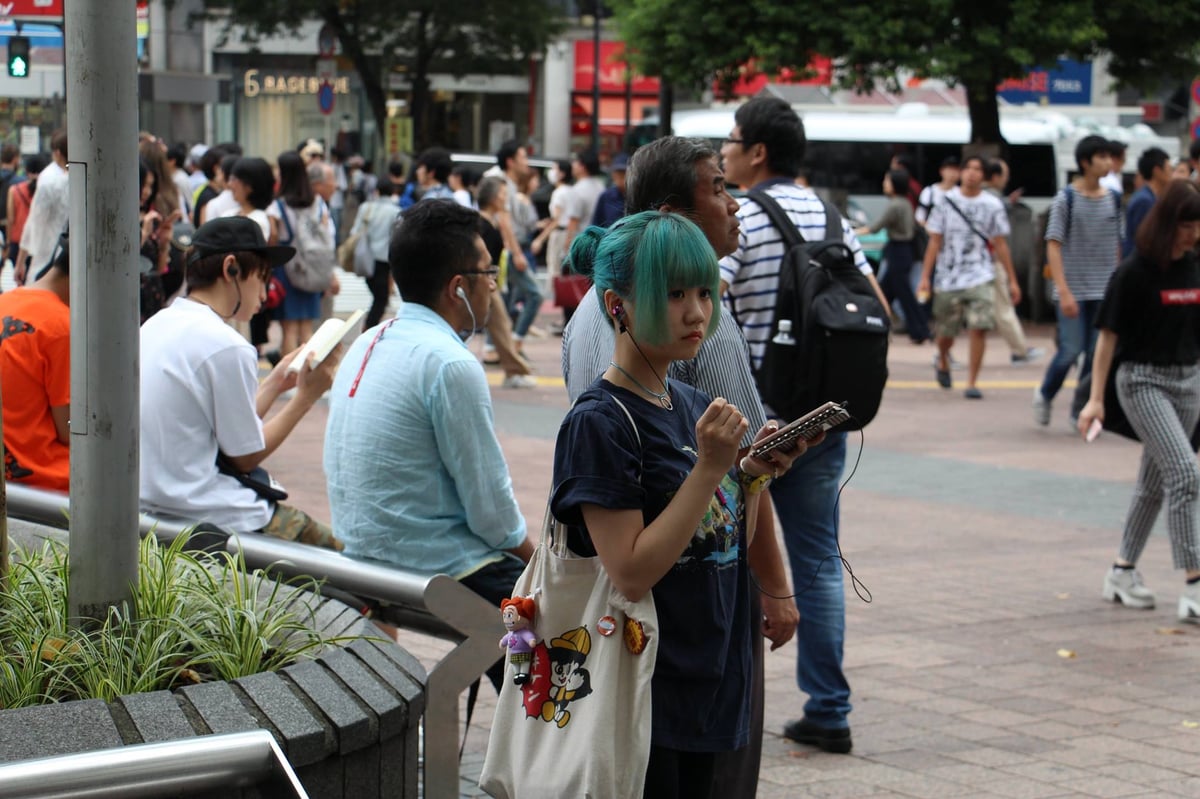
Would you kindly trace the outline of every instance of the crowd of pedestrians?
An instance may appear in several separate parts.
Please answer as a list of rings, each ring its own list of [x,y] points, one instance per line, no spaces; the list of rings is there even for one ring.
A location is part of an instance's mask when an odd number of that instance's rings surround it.
[[[764,641],[774,649],[797,637],[796,683],[803,710],[781,730],[786,739],[836,754],[852,751],[839,496],[848,441],[837,431],[772,457],[753,457],[750,446],[777,425],[755,382],[772,336],[786,247],[760,198],[733,199],[729,184],[767,194],[806,241],[820,241],[831,230],[886,309],[894,303],[914,346],[935,340],[934,378],[944,390],[954,387],[952,346],[961,333],[969,339],[964,397],[978,401],[988,331],[999,332],[1015,365],[1038,360],[1015,313],[1022,291],[1010,253],[1009,163],[975,154],[940,162],[938,182],[921,188],[912,162],[899,155],[881,178],[886,212],[856,229],[803,183],[804,124],[787,102],[765,96],[743,104],[719,153],[703,141],[666,137],[611,159],[607,184],[595,153],[581,152],[541,176],[521,141],[502,143],[486,172],[455,164],[447,149],[430,148],[376,176],[364,161],[308,141],[266,160],[234,144],[169,146],[147,132],[139,136],[141,378],[140,503],[151,513],[327,547],[353,558],[447,573],[499,606],[534,552],[495,430],[485,365],[499,365],[504,389],[531,389],[539,385],[524,349],[560,276],[590,281],[563,308],[562,372],[573,407],[558,431],[550,509],[567,528],[573,553],[598,557],[619,590],[632,599],[653,594],[662,638],[655,672],[646,795],[753,796],[762,754]],[[1194,522],[1200,479],[1193,443],[1200,420],[1200,189],[1155,148],[1138,158],[1135,193],[1125,198],[1122,145],[1089,135],[1075,149],[1077,176],[1053,198],[1045,227],[1046,273],[1056,314],[1056,349],[1032,398],[1034,424],[1049,425],[1054,401],[1073,369],[1079,382],[1069,409],[1070,426],[1088,437],[1121,415],[1145,449],[1118,556],[1104,577],[1102,597],[1137,609],[1155,605],[1135,566],[1164,501],[1175,566],[1186,573],[1178,615],[1200,622],[1200,549]],[[60,492],[69,488],[70,321],[67,138],[52,136],[49,159],[0,148],[0,224],[19,289],[0,296],[5,478]],[[312,407],[327,394],[330,408],[323,455],[332,519],[328,525],[291,504],[263,465]],[[295,360],[341,288],[335,247],[361,238],[367,257],[355,269],[372,294],[363,333],[319,363]],[[857,236],[881,230],[889,233],[879,282]],[[488,675],[500,687],[501,662]]]

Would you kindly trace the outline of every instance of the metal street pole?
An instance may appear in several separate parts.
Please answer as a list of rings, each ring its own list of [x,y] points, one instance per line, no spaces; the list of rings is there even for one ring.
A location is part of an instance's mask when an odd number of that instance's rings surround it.
[[[70,576],[68,602],[73,624],[104,617],[108,607],[130,599],[137,574],[138,536],[139,313],[138,290],[136,11],[134,4],[71,0],[65,3],[66,85],[72,103],[68,113],[71,293],[71,373]]]
[[[603,6],[601,0],[595,0],[593,7],[593,42],[594,46],[593,59],[593,89],[592,96],[593,102],[592,125],[591,148],[594,155],[598,156],[600,151],[600,114],[601,92],[600,80],[601,62],[601,14]]]

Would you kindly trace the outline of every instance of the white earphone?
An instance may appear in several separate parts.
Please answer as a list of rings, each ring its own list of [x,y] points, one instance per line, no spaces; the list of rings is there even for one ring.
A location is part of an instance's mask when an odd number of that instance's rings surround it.
[[[465,291],[462,286],[458,286],[455,292],[458,297],[465,302],[469,302]]]

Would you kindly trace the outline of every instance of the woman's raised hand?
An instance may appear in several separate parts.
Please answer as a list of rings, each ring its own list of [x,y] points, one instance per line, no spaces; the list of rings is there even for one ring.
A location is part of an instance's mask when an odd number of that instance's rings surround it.
[[[696,423],[696,436],[698,448],[697,467],[707,467],[723,473],[729,470],[735,461],[742,439],[748,428],[748,422],[736,406],[719,397],[714,399]]]

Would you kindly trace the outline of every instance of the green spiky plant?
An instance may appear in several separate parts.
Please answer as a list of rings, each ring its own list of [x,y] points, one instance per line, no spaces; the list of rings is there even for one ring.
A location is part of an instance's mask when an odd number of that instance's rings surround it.
[[[0,582],[0,709],[88,698],[110,700],[125,694],[169,689],[212,680],[226,680],[281,668],[348,639],[325,634],[316,625],[316,610],[322,602],[315,579],[282,583],[263,571],[248,572],[239,555],[188,552],[186,534],[169,545],[160,545],[152,534],[143,540],[132,607],[113,608],[102,624],[86,632],[70,628],[67,615],[68,558],[65,544],[49,540],[38,549],[17,549],[8,574]]]

